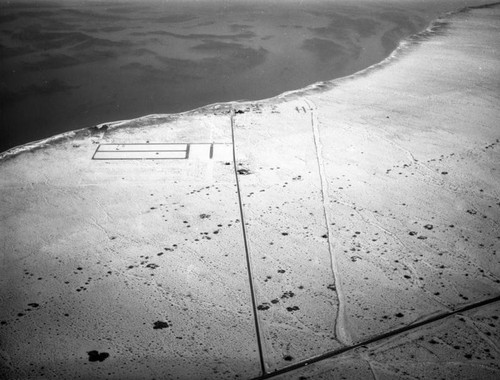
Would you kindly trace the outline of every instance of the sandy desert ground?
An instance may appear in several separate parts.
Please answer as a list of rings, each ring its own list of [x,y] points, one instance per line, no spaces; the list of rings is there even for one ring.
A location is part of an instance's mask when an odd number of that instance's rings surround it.
[[[500,5],[463,10],[438,20],[426,31],[408,40],[387,60],[355,75],[258,102],[216,104],[182,114],[149,116],[69,133],[3,153],[0,163],[1,205],[0,376],[10,379],[60,378],[169,379],[259,378],[302,379],[402,379],[462,378],[491,379],[500,377],[500,174],[500,60]]]

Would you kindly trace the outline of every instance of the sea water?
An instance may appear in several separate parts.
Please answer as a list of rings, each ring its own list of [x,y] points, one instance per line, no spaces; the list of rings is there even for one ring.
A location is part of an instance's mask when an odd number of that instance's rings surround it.
[[[67,0],[33,1],[0,0],[0,151],[25,143],[63,132],[109,121],[127,119],[155,113],[176,113],[212,103],[244,99],[256,100],[270,97],[320,81],[329,80],[351,74],[382,60],[396,48],[400,40],[421,30],[441,12],[466,5],[463,0],[439,2],[416,0],[319,0],[315,1],[297,0],[240,1],[236,0],[189,0],[177,1],[143,0],[73,1]]]

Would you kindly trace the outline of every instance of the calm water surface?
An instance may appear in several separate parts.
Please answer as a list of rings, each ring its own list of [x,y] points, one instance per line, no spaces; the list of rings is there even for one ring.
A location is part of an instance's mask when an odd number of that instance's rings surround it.
[[[351,74],[383,59],[395,48],[401,39],[422,29],[441,12],[463,6],[465,2],[452,0],[440,2],[412,0],[312,1],[162,1],[40,1],[14,1],[0,0],[0,152],[11,147],[66,131],[109,121],[132,118],[153,113],[170,113],[184,111],[215,102],[245,99],[263,99],[322,80],[327,80]]]

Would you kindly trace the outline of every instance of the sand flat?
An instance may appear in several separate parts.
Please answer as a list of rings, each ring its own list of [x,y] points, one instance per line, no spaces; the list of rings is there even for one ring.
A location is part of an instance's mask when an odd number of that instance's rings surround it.
[[[500,6],[461,11],[439,21],[435,29],[407,41],[389,60],[356,75],[260,102],[220,104],[180,115],[157,115],[74,133],[2,159],[0,166],[2,238],[1,301],[0,324],[2,376],[9,378],[61,378],[70,375],[76,378],[256,378],[264,370],[267,376],[327,378],[341,374],[349,378],[498,377],[500,297],[500,205],[499,54]],[[195,143],[224,144],[226,159],[234,137],[236,161],[209,159],[143,160],[91,160],[99,144]],[[91,351],[110,354],[101,361],[89,361]]]
[[[255,337],[249,293],[235,188],[233,167],[207,160],[168,160],[168,165],[160,164],[166,160],[92,160],[88,153],[95,149],[97,140],[84,139],[38,151],[25,162],[23,156],[4,163],[2,210],[11,209],[4,219],[2,274],[2,319],[7,321],[2,332],[3,349],[6,354],[7,376],[34,377],[42,376],[69,377],[75,371],[81,378],[140,378],[147,372],[149,377],[161,373],[188,378],[212,377],[219,372],[230,378],[237,374],[249,377],[258,375]],[[170,123],[168,137],[158,134],[158,141],[183,141],[184,124]],[[109,352],[110,358],[98,366],[89,367],[87,351]],[[190,133],[193,141],[209,141],[210,130]],[[229,133],[229,124],[214,125],[219,130]],[[8,370],[11,362],[17,368],[14,373]],[[155,328],[157,322],[166,323],[164,328]],[[21,162],[25,171],[15,169]],[[122,135],[119,139],[122,143],[128,139]],[[183,122],[194,124],[192,118]]]

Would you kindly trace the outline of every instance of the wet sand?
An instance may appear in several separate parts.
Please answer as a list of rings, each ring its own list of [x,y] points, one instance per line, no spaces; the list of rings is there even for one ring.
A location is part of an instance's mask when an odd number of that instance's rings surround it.
[[[361,73],[258,102],[216,104],[183,114],[151,116],[74,132],[0,156],[2,241],[1,310],[1,376],[8,378],[236,378],[278,377],[283,378],[399,378],[403,377],[495,378],[499,376],[500,260],[500,204],[498,164],[500,158],[498,41],[500,6],[465,10],[436,21],[428,31],[406,41],[389,59]],[[212,158],[201,150],[185,159],[130,160],[91,160],[100,144],[131,144],[135,143],[234,144],[235,159],[215,145]]]

